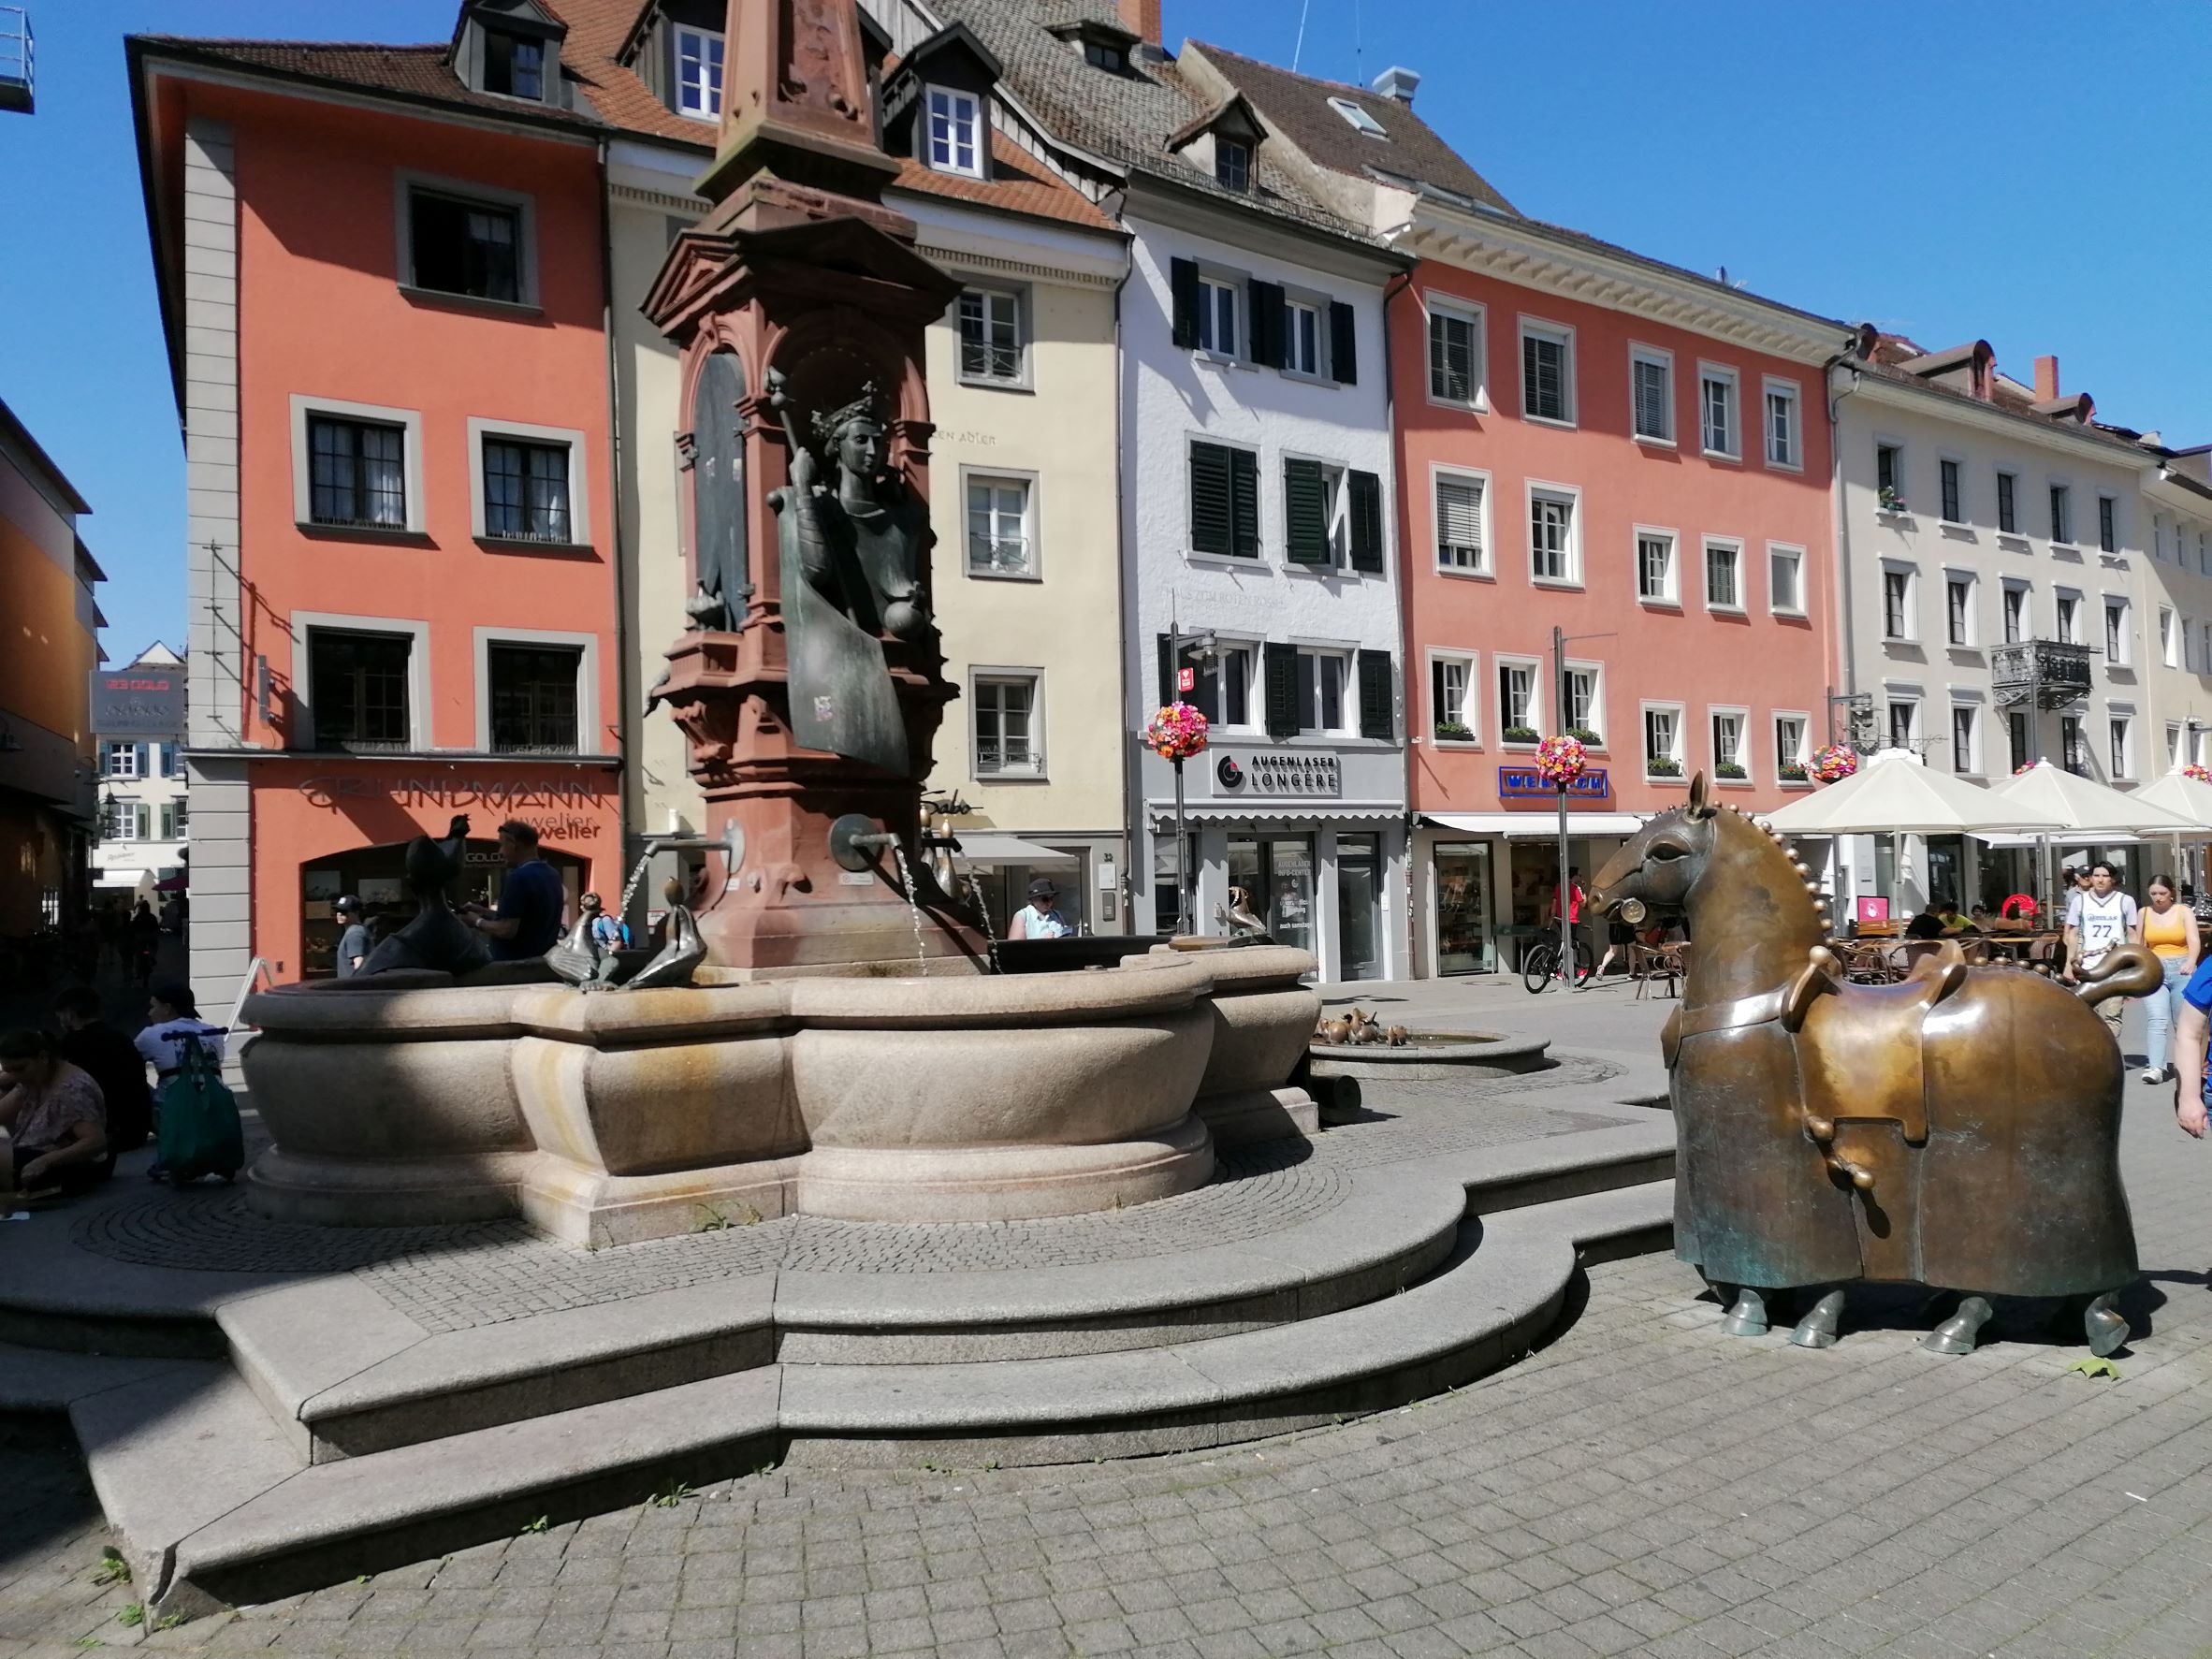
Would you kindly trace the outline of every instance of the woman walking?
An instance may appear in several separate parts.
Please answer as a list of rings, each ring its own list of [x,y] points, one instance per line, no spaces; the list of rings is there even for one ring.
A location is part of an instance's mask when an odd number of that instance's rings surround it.
[[[2147,1018],[2147,1049],[2143,1082],[2155,1084],[2175,1074],[2171,1041],[2181,995],[2201,954],[2203,942],[2193,910],[2176,901],[2176,892],[2170,876],[2155,875],[2147,890],[2148,903],[2139,915],[2143,941],[2159,956],[2164,970],[2164,984],[2144,1000]]]

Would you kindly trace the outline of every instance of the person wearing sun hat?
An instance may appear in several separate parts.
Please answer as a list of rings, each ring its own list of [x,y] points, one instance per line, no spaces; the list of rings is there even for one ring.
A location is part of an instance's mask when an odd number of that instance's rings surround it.
[[[1038,877],[1028,884],[1028,906],[1015,913],[1011,923],[1008,937],[1011,939],[1034,939],[1065,938],[1072,934],[1073,929],[1056,905],[1057,890],[1049,878]]]

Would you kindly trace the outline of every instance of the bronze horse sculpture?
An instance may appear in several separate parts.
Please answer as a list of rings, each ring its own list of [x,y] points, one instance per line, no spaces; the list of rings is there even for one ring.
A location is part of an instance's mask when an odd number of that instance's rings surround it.
[[[1605,866],[1589,898],[1600,912],[1684,911],[1694,942],[1681,999],[1662,1035],[1677,1130],[1676,1253],[1733,1302],[1724,1328],[1749,1336],[1768,1330],[1768,1299],[1779,1292],[1826,1288],[1791,1335],[1802,1346],[1834,1344],[1847,1281],[1913,1282],[1962,1293],[1957,1311],[1922,1342],[1934,1352],[1970,1353],[1995,1295],[2070,1299],[2094,1354],[2110,1354],[2130,1333],[2115,1301],[2139,1270],[2117,1152],[2124,1068],[2117,1044],[2090,1005],[2113,995],[2144,995],[2161,981],[2158,960],[2140,945],[2113,948],[2077,994],[2026,969],[1969,966],[1955,943],[1923,959],[1900,984],[1848,983],[1827,944],[1827,913],[1808,868],[1781,837],[1738,810],[1711,804],[1700,772],[1684,805],[1657,816]]]

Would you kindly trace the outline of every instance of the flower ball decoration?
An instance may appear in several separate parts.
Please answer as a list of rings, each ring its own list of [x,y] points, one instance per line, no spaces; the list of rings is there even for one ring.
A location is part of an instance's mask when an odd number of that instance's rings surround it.
[[[2212,783],[2212,769],[2199,764],[2190,764],[2181,768],[2181,776],[2204,782]]]
[[[1164,759],[1177,763],[1202,752],[1208,746],[1208,722],[1204,715],[1192,705],[1177,702],[1158,709],[1148,723],[1145,734],[1147,744]]]
[[[1545,738],[1538,744],[1535,758],[1535,768],[1546,780],[1563,789],[1581,776],[1587,764],[1586,748],[1580,739],[1569,735],[1552,735]]]
[[[1855,750],[1843,746],[1827,746],[1820,749],[1812,755],[1808,767],[1811,776],[1824,783],[1833,783],[1855,775],[1859,765]]]

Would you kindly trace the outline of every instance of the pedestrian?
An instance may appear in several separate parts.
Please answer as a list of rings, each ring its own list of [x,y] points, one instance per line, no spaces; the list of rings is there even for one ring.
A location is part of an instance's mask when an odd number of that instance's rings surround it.
[[[496,910],[473,903],[463,907],[464,917],[491,940],[491,954],[498,960],[519,960],[541,956],[560,939],[566,898],[560,874],[540,857],[538,830],[526,821],[510,820],[499,826],[498,847],[506,869]]]
[[[196,1039],[211,1060],[220,1066],[225,1051],[224,1029],[200,1019],[192,989],[182,982],[163,981],[151,986],[147,1026],[134,1040],[137,1050],[154,1069],[158,1084],[167,1082],[182,1069],[185,1043]]]
[[[2074,982],[2080,971],[2095,968],[2114,947],[2126,942],[2141,942],[2142,931],[2138,909],[2133,897],[2117,889],[2117,873],[2110,863],[2099,862],[2087,867],[2088,887],[2075,891],[2066,911],[2063,938],[2066,955],[2065,981]],[[2117,1045],[2119,1041],[2126,998],[2115,996],[2096,1004],[2096,1011],[2111,1029]]]
[[[603,908],[592,923],[592,938],[603,951],[612,951],[626,948],[629,943],[629,934],[626,924],[621,918],[608,913]],[[586,909],[597,902],[597,895],[585,895]]]
[[[145,1061],[131,1040],[106,1021],[100,997],[91,986],[82,985],[66,988],[54,1001],[54,1015],[62,1057],[84,1071],[98,1085],[104,1101],[109,1146],[116,1154],[134,1150],[147,1142],[152,1129],[152,1102]]]
[[[1556,883],[1543,917],[1543,925],[1547,938],[1556,933],[1560,908],[1564,902],[1567,915],[1569,940],[1580,924],[1585,892],[1579,880],[1579,867],[1570,865],[1564,889]],[[1582,989],[1573,973],[1572,950],[1558,970],[1562,978]]]
[[[342,929],[337,949],[334,965],[336,977],[343,981],[356,975],[373,948],[369,928],[365,924],[362,899],[353,895],[342,895],[333,902],[333,913]]]
[[[141,898],[137,904],[127,926],[133,976],[140,985],[150,984],[153,974],[161,930],[159,922],[148,902]]]
[[[2195,915],[2180,902],[2171,877],[2162,874],[2154,876],[2147,890],[2148,905],[2140,913],[2141,939],[2160,958],[2164,973],[2163,983],[2146,999],[2147,1033],[2143,1082],[2155,1084],[2173,1073],[2172,1032],[2181,996],[2202,953],[2201,937]]]
[[[1068,938],[1073,931],[1063,913],[1056,909],[1057,889],[1049,878],[1038,877],[1029,883],[1028,904],[1015,914],[1010,923],[1008,936],[1009,939],[1037,939]]]
[[[26,1200],[86,1191],[112,1174],[113,1155],[107,1142],[105,1106],[98,1086],[83,1070],[62,1057],[54,1039],[41,1030],[17,1029],[0,1035],[0,1124],[10,1135],[13,1183]]]

